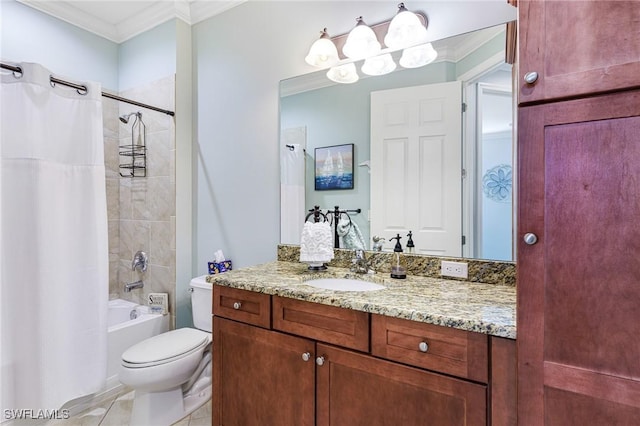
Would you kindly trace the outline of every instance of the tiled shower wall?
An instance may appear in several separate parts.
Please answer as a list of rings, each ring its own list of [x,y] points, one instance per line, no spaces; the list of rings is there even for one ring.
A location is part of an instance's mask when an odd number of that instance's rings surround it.
[[[130,300],[141,304],[146,304],[147,295],[152,292],[169,293],[171,324],[175,324],[175,164],[175,123],[172,116],[103,97],[103,107],[107,200],[109,227],[109,273],[110,299],[119,298]],[[128,175],[129,169],[120,169],[118,165],[130,162],[130,157],[122,157],[118,155],[120,145],[130,144],[133,118],[125,125],[117,119],[121,115],[141,111],[147,130],[147,164],[146,177],[121,177],[120,173]],[[175,78],[171,76],[154,82],[146,86],[121,92],[120,96],[169,110],[175,110]],[[149,259],[148,270],[143,273],[130,269],[134,254],[139,250],[146,252]],[[145,284],[143,288],[124,293],[124,284],[142,279]]]

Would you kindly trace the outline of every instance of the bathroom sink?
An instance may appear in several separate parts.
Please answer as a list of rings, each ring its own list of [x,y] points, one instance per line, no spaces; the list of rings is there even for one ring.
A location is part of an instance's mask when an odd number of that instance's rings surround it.
[[[317,288],[339,291],[374,291],[384,289],[385,286],[367,281],[345,278],[323,278],[321,279],[316,279],[305,281],[305,284]]]

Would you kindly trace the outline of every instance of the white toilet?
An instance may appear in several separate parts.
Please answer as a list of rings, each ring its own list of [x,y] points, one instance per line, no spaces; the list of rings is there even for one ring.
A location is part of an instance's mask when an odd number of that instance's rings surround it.
[[[135,390],[135,394],[130,422],[130,426],[155,426],[170,425],[183,418],[208,401],[211,397],[212,296],[212,285],[205,281],[205,275],[192,279],[190,284],[193,321],[195,328],[183,328],[170,331],[147,339],[132,346],[123,353],[119,376],[121,382]]]

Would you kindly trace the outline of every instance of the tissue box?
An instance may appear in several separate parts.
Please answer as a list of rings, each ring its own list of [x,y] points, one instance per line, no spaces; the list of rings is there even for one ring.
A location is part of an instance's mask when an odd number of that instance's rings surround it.
[[[208,262],[208,268],[209,274],[216,274],[224,272],[232,269],[232,261],[230,260],[225,260],[221,262]]]

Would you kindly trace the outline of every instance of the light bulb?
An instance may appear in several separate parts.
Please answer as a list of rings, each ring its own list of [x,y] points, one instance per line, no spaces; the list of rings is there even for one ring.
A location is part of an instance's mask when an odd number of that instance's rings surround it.
[[[437,52],[430,43],[426,43],[426,44],[408,48],[404,50],[399,61],[400,65],[405,68],[417,68],[428,64],[434,61],[437,57]]]
[[[345,44],[342,50],[346,57],[356,60],[375,55],[382,49],[373,30],[364,23],[361,16],[357,20],[357,26],[352,29],[348,36]]]
[[[388,48],[397,49],[413,46],[417,44],[428,42],[426,28],[416,14],[407,10],[402,2],[400,3],[398,12],[389,25],[388,31],[384,39],[384,43]]]
[[[338,83],[353,83],[359,80],[359,77],[357,73],[356,68],[354,63],[350,63],[340,66],[331,68],[327,73],[327,77],[331,80]]]
[[[395,70],[396,69],[396,65],[391,56],[392,55],[387,53],[379,56],[368,58],[365,61],[361,69],[363,73],[369,75],[373,76],[377,76],[387,74]]]
[[[310,65],[321,68],[326,68],[335,65],[339,60],[336,46],[330,39],[325,28],[321,33],[320,38],[313,43],[308,54],[305,58],[305,61]]]

